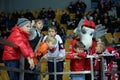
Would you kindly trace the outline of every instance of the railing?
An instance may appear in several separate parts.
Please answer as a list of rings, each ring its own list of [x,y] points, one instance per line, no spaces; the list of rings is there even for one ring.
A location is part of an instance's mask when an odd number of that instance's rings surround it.
[[[54,72],[52,73],[44,72],[46,73],[42,73],[40,72],[40,68],[38,72],[36,72],[29,70],[24,70],[24,58],[22,57],[20,61],[20,65],[21,65],[19,69],[10,67],[2,66],[0,66],[0,70],[4,70],[11,71],[19,72],[20,74],[19,73],[20,79],[18,80],[24,80],[24,73],[26,73],[37,74],[39,78],[41,73],[43,75],[44,76],[48,74],[49,76],[49,74],[53,74],[54,76],[54,80],[56,80],[57,73],[58,74],[91,74],[91,80],[94,80],[94,71],[93,62],[93,58],[100,57],[101,59],[101,64],[100,62],[101,66],[101,80],[105,80],[105,73],[110,73],[108,71],[104,71],[104,66],[103,62],[104,64],[103,60],[104,62],[104,57],[102,56],[98,56],[88,55],[87,58],[90,58],[90,64],[91,70],[89,71],[84,71],[72,72],[68,71],[70,72],[56,72],[56,58],[50,58],[48,59],[53,59],[54,61]],[[120,73],[120,72],[117,71],[116,73]],[[40,78],[38,79],[40,80]]]

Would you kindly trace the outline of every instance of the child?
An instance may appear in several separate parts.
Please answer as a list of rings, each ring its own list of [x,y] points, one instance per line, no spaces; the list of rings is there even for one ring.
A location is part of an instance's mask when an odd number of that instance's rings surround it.
[[[42,37],[41,31],[43,27],[43,20],[41,19],[34,19],[36,20],[32,20],[32,22],[31,26],[32,26],[30,30],[30,39],[29,37],[30,41],[30,44],[34,52],[36,53],[36,51],[38,47],[39,43],[40,43],[43,36]],[[37,80],[37,76],[35,73],[34,75],[29,73],[25,73],[24,78],[26,80]],[[25,69],[29,69],[29,65],[26,59],[25,60]],[[35,72],[38,70],[34,69]]]
[[[13,28],[10,35],[7,40],[15,44],[16,46],[17,47],[8,46],[10,45],[5,45],[4,48],[3,56],[2,58],[5,64],[5,66],[9,67],[18,68],[19,68],[19,64],[20,65],[19,63],[21,53],[26,59],[27,57],[28,62],[30,67],[28,68],[33,69],[34,67],[33,57],[34,59],[34,53],[29,43],[29,34],[30,30],[31,26],[30,28],[31,23],[30,20],[29,20],[25,18],[20,18],[19,20],[18,18],[17,24]],[[17,72],[9,71],[8,72],[8,73],[10,80],[19,80],[19,74]]]
[[[41,57],[45,55],[46,53],[47,55],[48,50],[50,50],[54,48],[57,41],[55,37],[49,36],[47,36],[44,42],[41,42],[38,48],[36,56],[34,59],[35,64],[37,65],[39,59],[40,61]]]
[[[106,36],[101,36],[103,37],[98,38],[96,50],[96,53],[102,56],[104,56],[105,59],[104,64],[106,64],[105,68],[106,66],[106,70],[112,71],[113,69],[113,65],[115,57],[118,57],[119,55],[119,54],[113,47],[109,46],[108,47],[107,41],[105,37]],[[107,76],[109,76],[106,78],[109,78],[105,80],[114,80],[114,74],[110,73],[110,75],[108,72]],[[96,59],[96,68],[100,69],[98,59]]]
[[[85,66],[85,60],[87,55],[85,51],[84,52],[84,47],[85,47],[82,42],[79,42],[79,41],[75,43],[74,48],[74,52],[66,54],[66,59],[71,59],[71,64],[70,62],[71,69],[70,67],[71,71],[84,71],[85,69],[84,70]],[[83,74],[72,74],[71,76],[71,80],[85,80],[85,75]]]
[[[57,40],[57,45],[56,43],[55,48],[50,49],[46,55],[42,57],[45,58],[47,61],[48,59],[48,72],[51,72],[49,73],[54,72],[54,67],[55,69],[54,65],[54,61],[52,58],[52,60],[47,57],[57,58],[56,59],[56,72],[63,72],[63,66],[65,54],[65,50],[63,46],[63,42],[61,38],[57,33],[57,28],[55,26],[51,26],[49,27],[48,28],[48,33],[49,34],[44,37],[43,42],[45,40],[47,36],[49,35],[55,37]],[[52,74],[49,75],[49,80],[54,80],[54,75]],[[55,80],[62,80],[62,75],[57,75],[57,79]]]
[[[42,37],[41,30],[42,32],[43,24],[43,20],[39,19],[34,20],[32,21],[32,25],[33,25],[30,31],[30,42],[31,46],[36,53],[36,51],[38,46],[37,46],[39,43],[39,41]]]

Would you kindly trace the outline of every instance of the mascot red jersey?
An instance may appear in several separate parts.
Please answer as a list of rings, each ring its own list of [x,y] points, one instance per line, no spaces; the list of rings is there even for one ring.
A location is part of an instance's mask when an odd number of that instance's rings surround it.
[[[78,25],[76,29],[74,31],[75,34],[79,35],[80,39],[81,42],[85,45],[85,49],[88,55],[92,55],[96,53],[95,50],[96,52],[96,40],[100,37],[104,35],[105,35],[107,30],[106,31],[105,27],[100,24],[98,25],[94,25],[96,24],[92,21],[94,20],[82,19],[81,20]],[[90,70],[90,60],[88,59],[86,59],[86,67],[85,65],[86,69],[86,70]]]

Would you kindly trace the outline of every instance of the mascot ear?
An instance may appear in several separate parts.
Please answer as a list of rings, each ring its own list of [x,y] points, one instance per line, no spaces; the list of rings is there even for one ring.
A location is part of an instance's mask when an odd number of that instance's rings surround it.
[[[77,27],[74,29],[74,33],[79,34],[81,30],[81,26],[83,25],[85,18],[84,18],[80,20]]]
[[[108,30],[104,28],[106,27],[101,24],[100,24],[98,25],[97,25],[95,30],[93,38],[96,40],[101,37],[106,35],[107,31]]]

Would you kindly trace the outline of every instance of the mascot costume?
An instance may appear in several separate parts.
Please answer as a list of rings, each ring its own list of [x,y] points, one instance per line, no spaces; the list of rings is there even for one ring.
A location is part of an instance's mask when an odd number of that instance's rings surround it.
[[[106,33],[107,33],[107,29],[104,28],[106,27],[101,24],[97,25],[95,25],[95,23],[93,21],[92,17],[91,17],[88,19],[84,18],[83,20],[82,18],[78,25],[76,29],[75,28],[74,33],[78,35],[80,39],[79,40],[85,45],[85,49],[87,53],[87,55],[91,55],[96,54],[96,46],[98,46],[97,42],[99,38],[100,39],[101,37],[105,37]],[[105,48],[105,50],[101,52],[104,53],[102,54],[109,56],[107,55],[112,55],[116,57],[117,56],[118,58],[119,54],[118,51],[117,53],[115,49],[110,46],[106,45]],[[110,62],[106,64],[110,66],[107,66],[108,71],[109,70],[111,70],[114,68],[112,67],[114,62],[113,59],[110,59]],[[86,60],[85,69],[86,70],[90,70],[90,59],[87,58]],[[115,80],[114,75],[115,74],[111,74],[110,72],[110,75],[113,76],[108,79],[105,80]],[[85,80],[91,80],[89,73],[88,75],[87,73],[86,78]],[[96,61],[95,65],[97,63],[99,62],[97,60],[99,59],[95,59],[95,63]],[[104,39],[103,43],[105,41]]]
[[[92,21],[94,20],[84,18],[83,20],[82,18],[78,25],[76,29],[74,31],[75,34],[79,35],[80,41],[85,45],[85,49],[87,53],[87,55],[92,55],[96,53],[96,40],[102,36],[104,36],[105,35],[107,30],[106,31],[105,26],[101,25],[103,24],[95,25],[96,24]],[[86,61],[85,68],[86,70],[90,70],[90,59],[87,58]],[[85,80],[90,80],[91,79],[89,73],[88,75],[87,73],[86,78]]]

